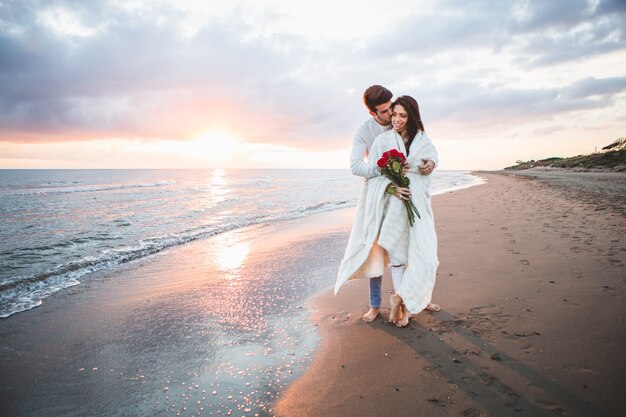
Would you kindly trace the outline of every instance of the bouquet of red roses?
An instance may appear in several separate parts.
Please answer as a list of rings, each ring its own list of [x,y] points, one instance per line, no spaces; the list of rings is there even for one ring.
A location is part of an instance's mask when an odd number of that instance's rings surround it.
[[[410,180],[403,174],[402,169],[403,166],[406,162],[406,158],[404,154],[395,149],[391,149],[383,154],[377,163],[378,167],[381,169],[381,173],[391,180],[393,185],[388,191],[392,194],[395,193],[395,188],[399,186],[405,188],[409,186]],[[419,212],[411,199],[403,201],[407,210],[407,213],[410,226],[414,224],[416,214],[419,219],[421,219]]]

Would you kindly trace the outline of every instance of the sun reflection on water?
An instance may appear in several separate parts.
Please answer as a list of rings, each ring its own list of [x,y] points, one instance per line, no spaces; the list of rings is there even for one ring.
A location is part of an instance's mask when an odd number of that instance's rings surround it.
[[[209,192],[214,202],[217,203],[221,202],[225,200],[228,193],[228,188],[229,182],[226,177],[225,169],[214,169],[208,185],[209,187]]]
[[[218,251],[216,255],[218,264],[222,270],[228,271],[240,267],[246,259],[250,251],[251,247],[250,243],[244,242],[239,243],[228,246],[225,245],[218,249]]]

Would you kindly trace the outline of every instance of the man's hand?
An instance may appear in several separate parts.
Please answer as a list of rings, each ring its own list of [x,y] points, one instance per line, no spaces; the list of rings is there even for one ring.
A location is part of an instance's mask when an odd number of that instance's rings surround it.
[[[435,167],[435,163],[431,160],[426,159],[422,159],[423,163],[420,167],[419,165],[418,169],[421,175],[428,175],[432,173]]]

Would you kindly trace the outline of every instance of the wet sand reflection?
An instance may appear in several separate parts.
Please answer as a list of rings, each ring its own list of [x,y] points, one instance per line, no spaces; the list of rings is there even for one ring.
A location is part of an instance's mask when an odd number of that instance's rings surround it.
[[[302,304],[308,297],[332,284],[347,236],[337,228],[345,223],[341,215],[336,212],[317,215],[305,220],[252,226],[191,243],[124,266],[108,275],[104,272],[94,279],[94,285],[77,286],[75,294],[50,299],[45,308],[32,310],[11,318],[10,326],[0,327],[0,336],[6,346],[16,346],[28,352],[27,356],[7,352],[2,371],[12,375],[11,384],[21,389],[12,391],[12,409],[20,415],[133,415],[262,416],[273,415],[272,407],[280,393],[307,367],[318,344],[318,335]]]

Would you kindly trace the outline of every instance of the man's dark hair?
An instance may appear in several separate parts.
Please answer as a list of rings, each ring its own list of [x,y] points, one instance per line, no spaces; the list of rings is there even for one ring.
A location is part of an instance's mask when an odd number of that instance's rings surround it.
[[[372,112],[376,112],[376,106],[390,101],[393,95],[388,89],[379,85],[373,85],[366,89],[363,95],[363,100],[367,108]]]

